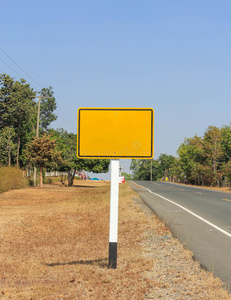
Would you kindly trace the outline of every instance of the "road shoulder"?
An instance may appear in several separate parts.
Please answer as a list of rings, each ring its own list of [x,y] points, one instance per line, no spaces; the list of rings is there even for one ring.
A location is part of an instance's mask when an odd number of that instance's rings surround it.
[[[148,225],[144,233],[144,238],[142,243],[147,256],[154,261],[154,266],[151,271],[147,272],[147,276],[156,282],[155,286],[150,290],[147,296],[147,299],[156,299],[160,298],[167,299],[231,299],[231,295],[225,290],[223,282],[219,279],[214,277],[212,273],[204,270],[197,261],[194,260],[192,252],[186,249],[177,239],[173,237],[170,230],[166,227],[164,222],[160,221],[150,208],[142,201],[141,197],[137,196],[134,200],[136,206],[140,208],[146,216]]]

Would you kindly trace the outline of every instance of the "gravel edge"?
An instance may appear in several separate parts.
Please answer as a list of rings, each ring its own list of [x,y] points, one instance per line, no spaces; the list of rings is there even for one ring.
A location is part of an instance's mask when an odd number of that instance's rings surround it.
[[[159,219],[149,207],[142,201],[141,197],[137,195],[133,200],[134,205],[137,206],[144,213],[147,220],[147,225],[143,234],[142,246],[144,250],[144,255],[153,262],[154,267],[144,275],[155,281],[155,285],[149,291],[145,298],[146,299],[165,299],[169,300],[190,299],[206,299],[210,300],[231,299],[231,294],[225,289],[225,285],[219,278],[215,278],[213,274],[203,269],[198,262],[194,260],[192,252],[179,242],[179,240],[172,236],[170,229],[166,227],[165,223]]]

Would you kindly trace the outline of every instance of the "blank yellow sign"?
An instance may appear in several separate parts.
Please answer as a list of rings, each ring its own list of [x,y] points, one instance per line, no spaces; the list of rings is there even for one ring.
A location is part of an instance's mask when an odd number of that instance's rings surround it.
[[[132,158],[149,159],[153,158],[154,152],[154,110],[150,108],[79,108],[78,111],[77,122],[78,126],[77,131],[77,156],[80,158],[112,158],[116,159],[123,158]]]

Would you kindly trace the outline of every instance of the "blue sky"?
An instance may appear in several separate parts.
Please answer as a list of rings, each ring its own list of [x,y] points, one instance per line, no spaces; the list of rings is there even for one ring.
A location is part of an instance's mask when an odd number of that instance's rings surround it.
[[[164,153],[174,155],[185,137],[201,136],[209,125],[219,126],[231,124],[231,91],[230,87],[231,73],[231,1],[197,0],[185,1],[164,0],[92,1],[61,1],[45,0],[36,1],[2,1],[0,5],[0,46],[9,56],[0,51],[0,73],[6,73],[17,79],[24,77],[37,90],[49,86],[53,87],[58,105],[57,111],[58,119],[53,125],[54,128],[62,128],[76,133],[76,116],[78,107],[152,107],[155,111],[155,158]],[[120,162],[127,172],[130,161],[126,160]],[[11,57],[18,65],[13,64]],[[18,66],[27,72],[26,75]],[[37,83],[31,80],[28,73]]]

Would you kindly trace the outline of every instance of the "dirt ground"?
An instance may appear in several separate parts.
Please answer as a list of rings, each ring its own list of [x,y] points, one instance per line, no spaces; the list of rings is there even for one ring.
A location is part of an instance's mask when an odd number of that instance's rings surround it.
[[[110,182],[75,181],[73,188],[65,187],[60,184],[45,185],[44,189],[32,188],[11,191],[0,194],[0,299],[121,299],[231,299],[231,295],[224,289],[224,284],[210,273],[202,270],[197,262],[193,261],[191,252],[187,250],[173,237],[168,229],[143,203],[139,197],[130,188],[128,184],[120,184],[119,211],[118,257],[116,270],[108,268],[108,258],[110,194]]]

